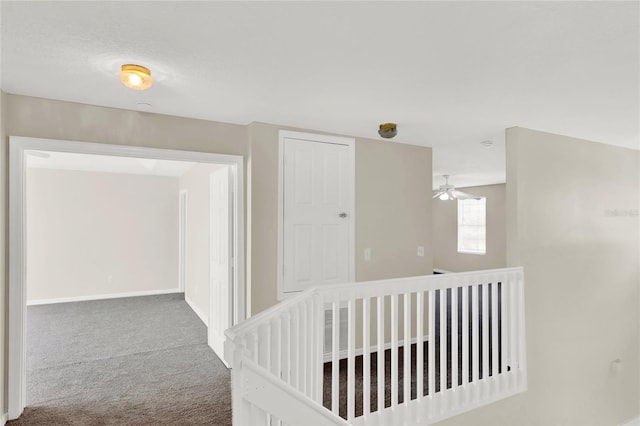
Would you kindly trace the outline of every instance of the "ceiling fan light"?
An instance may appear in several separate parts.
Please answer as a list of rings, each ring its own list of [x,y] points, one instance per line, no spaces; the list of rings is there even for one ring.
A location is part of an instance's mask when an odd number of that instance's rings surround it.
[[[445,192],[446,193],[442,193],[439,197],[440,200],[445,201],[449,200],[449,194]]]
[[[131,64],[126,64],[121,66],[121,71],[119,75],[121,82],[127,87],[134,90],[145,90],[151,87],[153,83],[150,70],[147,68],[139,65]]]

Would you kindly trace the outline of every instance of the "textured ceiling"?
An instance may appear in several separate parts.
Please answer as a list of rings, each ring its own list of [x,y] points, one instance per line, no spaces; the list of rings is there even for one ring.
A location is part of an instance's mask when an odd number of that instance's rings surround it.
[[[146,2],[23,2],[1,1],[2,87],[5,92],[129,109],[141,102],[152,104],[151,112],[244,124],[259,121],[376,139],[379,122],[398,122],[398,135],[393,141],[434,147],[434,175],[452,174],[451,183],[462,186],[504,182],[504,129],[520,126],[638,149],[639,138],[640,2],[196,2],[174,1]],[[132,62],[150,67],[157,82],[148,92],[134,92],[122,87],[117,77],[120,64]],[[495,146],[485,149],[479,143],[491,139]]]

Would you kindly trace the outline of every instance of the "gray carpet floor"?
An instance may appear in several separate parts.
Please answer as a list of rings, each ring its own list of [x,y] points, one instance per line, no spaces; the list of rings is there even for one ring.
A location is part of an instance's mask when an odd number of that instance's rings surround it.
[[[28,307],[27,356],[27,407],[21,418],[7,423],[11,426],[34,425],[206,425],[231,424],[230,373],[206,343],[206,327],[184,301],[182,294],[129,298],[35,306]]]

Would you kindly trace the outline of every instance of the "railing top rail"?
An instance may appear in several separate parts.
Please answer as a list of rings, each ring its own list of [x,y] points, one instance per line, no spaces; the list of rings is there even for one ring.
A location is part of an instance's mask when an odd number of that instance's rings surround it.
[[[275,318],[282,312],[306,300],[311,299],[315,295],[332,296],[334,300],[347,300],[351,298],[370,297],[416,291],[424,291],[442,289],[451,287],[451,281],[455,281],[461,285],[468,285],[474,283],[475,279],[490,278],[497,278],[511,274],[523,275],[523,267],[506,268],[476,271],[399,278],[319,286],[313,287],[287,299],[261,312],[241,323],[225,331],[226,337],[233,341],[240,335],[254,330],[263,324]]]
[[[316,416],[322,418],[322,424],[344,425],[345,426],[349,424],[345,420],[323,406],[297,390],[263,367],[246,358],[243,362],[243,368],[247,368],[267,381],[284,393],[306,405],[308,409],[313,411]]]
[[[482,278],[489,277],[493,278],[503,276],[510,274],[523,274],[523,267],[511,267],[506,268],[464,272],[396,278],[352,283],[345,283],[313,287],[310,291],[320,294],[325,294],[330,293],[334,294],[343,291],[347,293],[351,290],[359,290],[358,293],[365,291],[375,293],[375,289],[394,288],[398,292],[404,292],[407,287],[411,287],[417,285],[426,291],[434,289],[449,288],[448,282],[455,280],[460,283],[464,283],[474,278]],[[393,294],[392,291],[387,294]]]
[[[283,301],[251,317],[239,324],[226,330],[225,334],[229,339],[234,340],[237,336],[255,328],[264,323],[276,317],[282,311],[288,308],[296,305],[303,301],[311,298],[315,292],[316,287],[303,291],[296,295],[289,297]]]

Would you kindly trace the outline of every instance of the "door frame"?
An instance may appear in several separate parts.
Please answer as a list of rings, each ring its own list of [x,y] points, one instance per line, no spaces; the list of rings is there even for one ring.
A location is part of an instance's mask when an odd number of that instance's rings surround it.
[[[245,222],[244,213],[244,156],[166,149],[49,139],[9,136],[9,294],[8,329],[8,420],[16,419],[21,415],[26,404],[26,235],[25,175],[26,171],[25,151],[32,150],[103,155],[211,163],[229,165],[235,173],[234,190],[236,195],[233,206],[235,226],[233,231],[234,247],[234,288],[232,293],[235,318],[239,323],[246,318],[245,264],[244,237]]]
[[[180,190],[179,193],[179,265],[178,288],[180,292],[185,292],[186,288],[187,244],[187,229],[188,207],[188,190]]]
[[[208,175],[208,204],[209,212],[208,217],[209,239],[208,267],[209,269],[209,298],[208,329],[207,336],[208,344],[227,368],[231,367],[224,349],[217,346],[216,342],[212,339],[216,324],[214,320],[214,311],[219,311],[220,307],[215,304],[216,299],[214,291],[215,275],[213,266],[215,249],[214,245],[216,241],[214,220],[215,218],[214,207],[214,175],[222,170],[224,170],[228,177],[228,182],[233,182],[234,178],[234,170],[231,168],[222,167]],[[227,199],[232,201],[227,202],[229,215],[228,219],[231,223],[227,223],[227,227],[231,228],[235,227],[234,214],[233,209],[235,194],[232,185],[227,195]],[[233,285],[235,278],[233,267],[228,270],[229,285],[228,288],[230,299],[233,299],[234,286]],[[237,322],[235,316],[235,310],[232,304],[227,303],[228,309],[228,318],[231,326]],[[232,238],[228,238],[227,244],[228,256],[233,258],[234,254],[234,243]],[[225,262],[229,265],[233,265],[233,262]]]
[[[277,238],[277,300],[280,301],[299,292],[284,292],[284,179],[284,143],[285,139],[301,140],[302,141],[334,144],[347,146],[350,151],[353,163],[351,165],[351,173],[348,177],[351,196],[348,205],[350,221],[348,256],[348,282],[355,282],[355,227],[356,221],[355,198],[355,139],[353,138],[300,132],[284,130],[279,130],[278,177],[278,215]]]

